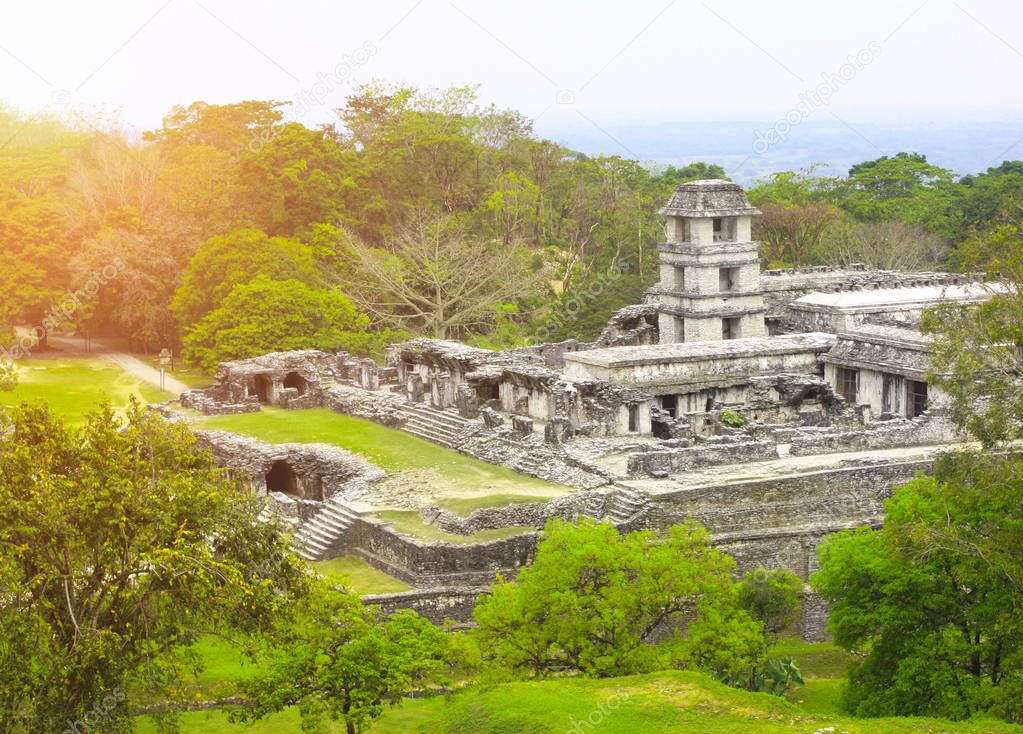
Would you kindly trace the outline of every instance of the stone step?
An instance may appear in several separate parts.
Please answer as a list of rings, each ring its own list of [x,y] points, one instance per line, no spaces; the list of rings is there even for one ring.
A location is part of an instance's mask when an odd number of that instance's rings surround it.
[[[411,432],[417,431],[436,436],[440,436],[450,440],[454,439],[460,434],[456,431],[452,431],[426,423],[422,423],[414,421],[408,421],[403,425],[404,430]]]

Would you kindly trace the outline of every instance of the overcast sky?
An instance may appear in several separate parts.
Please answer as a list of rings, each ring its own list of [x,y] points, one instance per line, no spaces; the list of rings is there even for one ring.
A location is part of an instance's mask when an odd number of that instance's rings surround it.
[[[295,116],[310,124],[331,120],[331,110],[341,104],[351,82],[377,79],[426,86],[478,84],[482,101],[515,108],[537,120],[537,131],[552,135],[563,129],[686,120],[778,120],[810,98],[815,118],[857,121],[1002,121],[1022,119],[1023,4],[1014,0],[875,0],[772,2],[757,0],[566,2],[531,0],[503,3],[462,0],[340,1],[133,0],[122,2],[33,2],[4,3],[0,20],[0,100],[26,111],[64,105],[106,108],[140,129],[154,128],[172,105],[197,100],[220,103],[250,99],[305,99]],[[828,85],[826,102],[807,94]]]

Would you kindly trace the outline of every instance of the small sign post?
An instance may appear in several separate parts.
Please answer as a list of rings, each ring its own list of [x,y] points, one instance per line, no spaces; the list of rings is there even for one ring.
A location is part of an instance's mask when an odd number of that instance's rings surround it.
[[[160,389],[165,391],[165,380],[166,368],[172,365],[172,354],[171,350],[167,348],[163,348],[159,354],[160,374]]]

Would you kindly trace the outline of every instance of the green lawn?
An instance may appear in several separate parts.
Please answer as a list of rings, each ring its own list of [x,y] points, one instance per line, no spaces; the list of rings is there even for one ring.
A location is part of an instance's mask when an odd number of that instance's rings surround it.
[[[19,383],[14,391],[0,393],[0,405],[13,405],[23,402],[46,401],[55,413],[63,416],[70,426],[82,424],[86,414],[96,409],[99,402],[107,398],[115,407],[122,408],[127,405],[129,396],[134,395],[143,402],[160,402],[174,397],[169,393],[163,392],[125,373],[119,368],[99,359],[84,358],[32,359],[17,362],[19,370]]]
[[[398,532],[404,535],[428,542],[433,541],[444,541],[456,544],[465,544],[485,542],[514,536],[527,532],[535,532],[534,528],[521,526],[512,526],[501,528],[484,530],[471,535],[460,535],[446,532],[425,522],[418,511],[388,510],[373,513],[369,516],[382,520]]]
[[[476,507],[505,504],[508,496],[543,501],[570,492],[571,488],[528,477],[509,469],[472,458],[401,431],[372,422],[322,409],[292,411],[264,406],[258,413],[191,418],[190,423],[197,429],[228,431],[248,435],[269,443],[324,443],[336,445],[360,454],[389,472],[432,470],[439,473],[442,486],[437,490],[454,499],[471,499]]]
[[[177,358],[172,369],[167,369],[167,374],[191,388],[200,388],[212,385],[214,380],[212,375],[198,368],[184,366]],[[160,368],[160,360],[158,355],[133,355],[156,369]]]
[[[1022,727],[986,722],[954,723],[931,719],[909,718],[856,719],[830,714],[816,714],[769,694],[751,693],[729,688],[703,674],[692,672],[665,672],[645,675],[595,680],[559,679],[478,687],[453,696],[406,702],[397,709],[389,709],[369,730],[369,734],[561,734],[565,732],[598,732],[602,734],[676,734],[680,733],[719,734],[813,733],[821,731],[852,734],[918,734],[922,732],[958,734],[997,734],[1023,731]]]
[[[769,655],[773,657],[791,656],[796,659],[804,678],[841,678],[846,675],[849,665],[855,660],[851,654],[829,642],[807,643],[796,637],[786,637],[776,642],[770,647]]]
[[[310,562],[309,565],[329,581],[344,585],[359,594],[380,594],[406,591],[412,588],[403,582],[375,568],[356,556],[348,555],[325,561]]]

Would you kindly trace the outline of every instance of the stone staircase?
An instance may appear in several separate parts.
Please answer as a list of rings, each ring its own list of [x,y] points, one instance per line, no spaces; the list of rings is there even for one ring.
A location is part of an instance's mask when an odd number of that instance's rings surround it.
[[[328,500],[320,511],[299,526],[293,537],[293,545],[298,553],[307,560],[323,560],[333,555],[353,521],[358,518],[358,513],[337,500]]]
[[[438,410],[422,404],[406,404],[399,407],[399,411],[406,419],[401,428],[405,431],[424,439],[449,448],[455,448],[458,442],[459,436],[474,425],[468,420],[462,417],[453,409]]]
[[[646,497],[632,489],[616,483],[614,499],[607,517],[616,526],[624,525],[648,509],[650,505]]]

